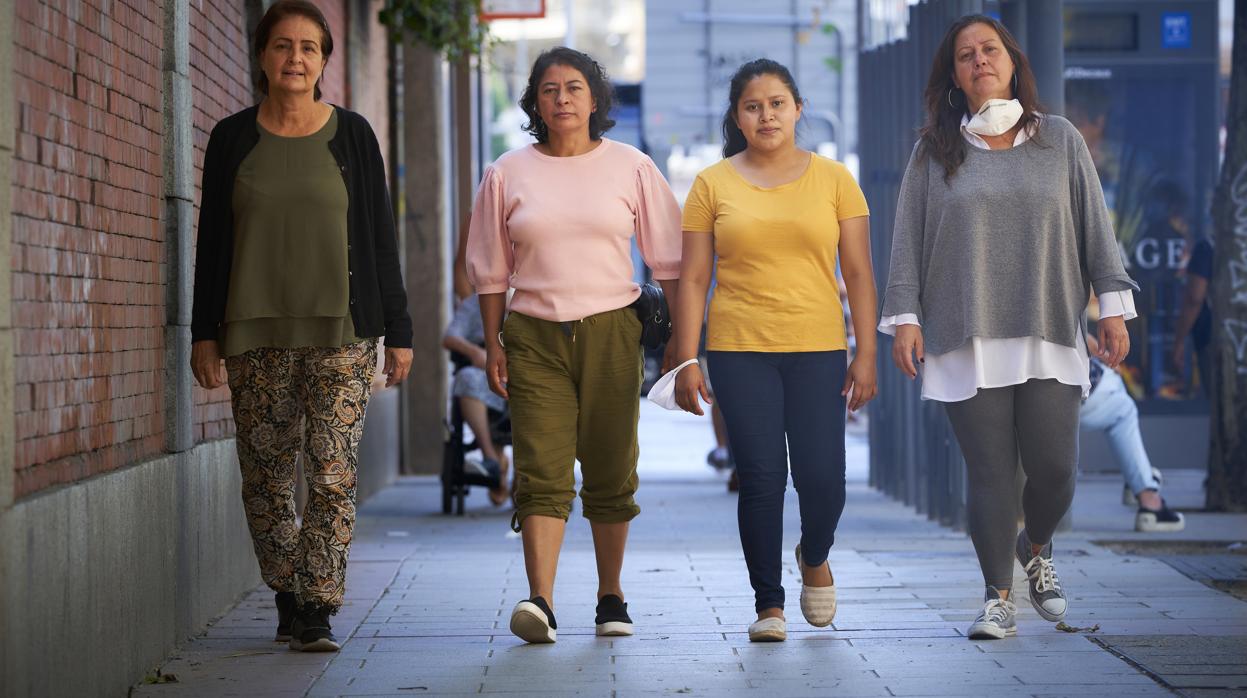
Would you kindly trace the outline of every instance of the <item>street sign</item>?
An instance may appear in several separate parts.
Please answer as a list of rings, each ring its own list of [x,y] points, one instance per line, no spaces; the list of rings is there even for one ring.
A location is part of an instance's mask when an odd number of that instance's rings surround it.
[[[1162,47],[1171,48],[1190,49],[1192,44],[1191,31],[1191,14],[1187,12],[1167,12],[1162,14]]]
[[[490,21],[500,19],[532,19],[545,17],[545,0],[483,0],[480,16],[481,21]]]

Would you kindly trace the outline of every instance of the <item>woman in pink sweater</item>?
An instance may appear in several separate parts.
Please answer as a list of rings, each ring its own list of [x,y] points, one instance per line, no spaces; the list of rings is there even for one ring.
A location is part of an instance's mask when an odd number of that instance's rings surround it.
[[[591,522],[599,578],[596,626],[598,635],[632,635],[632,623],[623,600],[620,576],[629,523],[640,511],[635,502],[639,392],[642,377],[641,324],[632,305],[639,295],[630,254],[634,234],[643,257],[674,307],[680,267],[681,212],[666,182],[649,157],[630,146],[601,137],[614,123],[609,117],[612,90],[600,65],[583,53],[560,47],[544,52],[535,63],[520,104],[531,121],[524,127],[538,142],[505,154],[485,171],[473,209],[467,245],[467,273],[479,296],[487,346],[486,371],[492,390],[509,400],[512,417],[517,509],[512,526],[522,534],[530,596],[516,605],[509,624],[513,633],[527,642],[553,642],[557,636],[552,593],[560,548],[575,489],[574,462],[581,462],[583,513]],[[507,290],[514,289],[511,310],[503,324]]]

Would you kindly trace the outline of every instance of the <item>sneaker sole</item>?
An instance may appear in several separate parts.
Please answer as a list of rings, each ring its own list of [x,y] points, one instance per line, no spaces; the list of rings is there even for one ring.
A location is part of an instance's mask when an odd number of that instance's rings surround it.
[[[296,639],[292,638],[289,643],[290,649],[305,652],[335,652],[340,650],[340,645],[335,641],[324,638],[319,639],[309,643],[303,643]]]
[[[616,621],[602,623],[596,624],[596,636],[630,636],[634,635],[633,626],[631,623]]]
[[[971,626],[966,637],[971,640],[994,640],[1016,635],[1017,631],[1016,626],[1005,629],[995,625],[986,625],[980,626],[976,624]]]
[[[557,633],[555,629],[550,627],[544,613],[534,604],[522,602],[512,614],[510,622],[510,631],[524,641],[536,644],[556,642]]]
[[[1161,522],[1152,517],[1150,518],[1136,518],[1135,531],[1140,532],[1148,533],[1155,532],[1176,532],[1184,530],[1185,526],[1185,521],[1169,522]]]
[[[1183,521],[1178,523],[1161,523],[1141,525],[1136,525],[1135,529],[1137,532],[1148,533],[1173,532],[1179,532],[1185,530],[1185,525]]]

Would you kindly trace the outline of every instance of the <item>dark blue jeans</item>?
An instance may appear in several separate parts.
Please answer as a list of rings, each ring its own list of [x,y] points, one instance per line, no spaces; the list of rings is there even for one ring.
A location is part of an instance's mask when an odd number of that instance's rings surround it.
[[[845,502],[845,399],[841,394],[847,370],[845,351],[777,353],[709,351],[708,356],[710,378],[724,416],[739,478],[738,522],[743,551],[755,595],[756,610],[784,607],[785,596],[782,584],[783,508],[789,465],[800,505],[802,557],[808,566],[819,566],[826,560]]]

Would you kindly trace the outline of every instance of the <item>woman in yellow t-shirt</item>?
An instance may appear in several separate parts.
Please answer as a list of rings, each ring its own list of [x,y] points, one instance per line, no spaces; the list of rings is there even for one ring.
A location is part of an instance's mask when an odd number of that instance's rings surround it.
[[[679,359],[694,358],[712,266],[717,258],[717,285],[708,318],[707,356],[739,476],[738,524],[759,618],[748,629],[751,641],[777,641],[786,639],[781,573],[783,506],[789,461],[800,504],[802,536],[795,555],[802,575],[801,609],[810,625],[829,626],[835,614],[835,586],[827,558],[845,501],[845,408],[857,410],[876,395],[875,288],[869,250],[868,208],[860,189],[844,165],[798,148],[794,138],[803,103],[789,70],[774,61],[761,59],[742,65],[731,81],[728,109],[723,120],[724,159],[699,174],[684,206],[681,281],[675,334]],[[710,402],[705,380],[695,362],[681,369],[676,379],[676,400],[683,409],[701,415],[698,397]],[[847,341],[836,276],[837,256],[846,285],[858,342],[855,360],[846,367]]]

